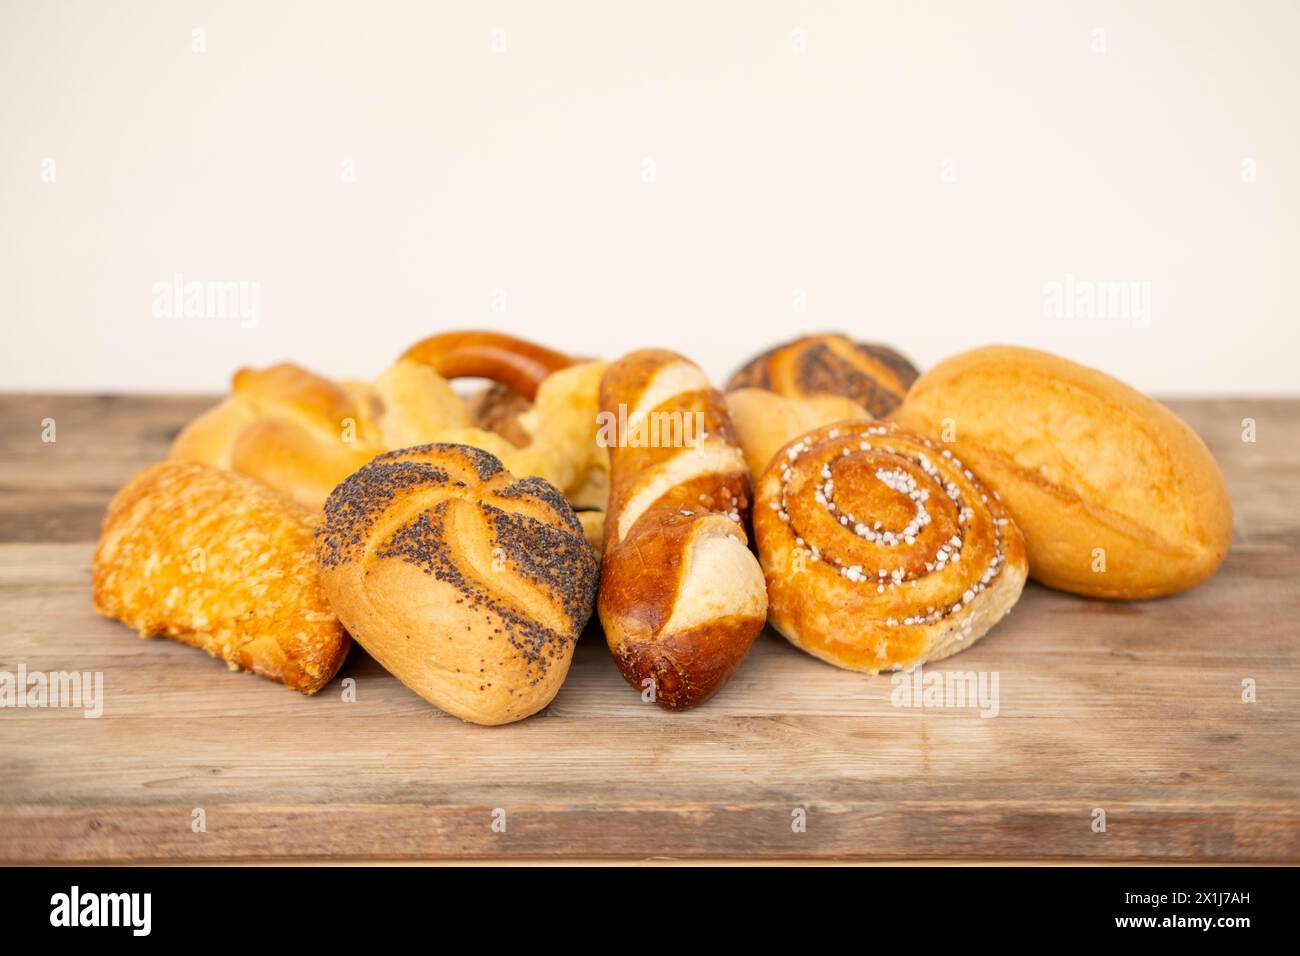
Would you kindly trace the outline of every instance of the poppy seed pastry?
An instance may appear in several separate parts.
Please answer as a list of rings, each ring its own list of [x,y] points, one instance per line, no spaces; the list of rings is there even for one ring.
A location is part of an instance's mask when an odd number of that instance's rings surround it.
[[[755,534],[769,593],[768,622],[796,646],[839,667],[871,673],[902,668],[948,657],[976,642],[1011,609],[1020,596],[1028,572],[1023,539],[999,501],[963,463],[928,440],[891,423],[848,421],[818,428],[788,444],[771,461],[759,482],[754,517]]]
[[[919,373],[908,359],[887,346],[854,341],[842,334],[820,334],[806,336],[773,348],[753,358],[732,376],[727,385],[728,392],[743,388],[762,388],[790,398],[808,399],[817,396],[836,396],[852,400],[874,418],[884,418],[893,412]]]
[[[579,521],[557,488],[537,477],[515,479],[495,456],[467,445],[433,444],[382,454],[341,483],[329,496],[316,535],[316,556],[325,593],[349,632],[379,663],[430,703],[464,720],[489,725],[509,723],[536,713],[553,700],[568,671],[575,644],[592,612],[597,586],[597,562]]]

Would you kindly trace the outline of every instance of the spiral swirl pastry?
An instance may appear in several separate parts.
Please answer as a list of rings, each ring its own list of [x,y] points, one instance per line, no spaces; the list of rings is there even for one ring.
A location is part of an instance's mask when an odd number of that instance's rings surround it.
[[[842,422],[813,430],[786,445],[773,459],[759,481],[754,518],[756,538],[769,592],[769,622],[796,646],[839,667],[872,673],[944,658],[974,643],[1010,610],[1020,595],[1028,572],[1024,541],[996,495],[948,451],[889,422]]]

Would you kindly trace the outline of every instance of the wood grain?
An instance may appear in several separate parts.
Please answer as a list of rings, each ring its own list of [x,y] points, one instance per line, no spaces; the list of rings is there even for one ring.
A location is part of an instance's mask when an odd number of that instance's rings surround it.
[[[999,713],[893,707],[890,678],[851,674],[822,664],[766,632],[731,684],[703,709],[675,715],[643,702],[623,683],[595,628],[583,636],[568,683],[544,715],[504,728],[476,728],[436,712],[357,650],[340,676],[356,681],[356,702],[343,701],[341,678],[312,699],[226,668],[195,650],[162,640],[143,641],[90,609],[88,565],[103,510],[115,489],[140,466],[161,457],[176,430],[212,398],[11,395],[0,397],[0,669],[101,671],[105,682],[104,713],[96,720],[69,709],[0,709],[0,862],[634,859],[1300,861],[1300,513],[1300,399],[1185,400],[1170,403],[1206,440],[1224,468],[1235,507],[1234,547],[1222,571],[1205,586],[1175,598],[1126,604],[1092,602],[1031,585],[1012,615],[980,644],[934,669],[999,674]],[[1256,420],[1257,442],[1241,441],[1243,418]],[[1258,685],[1257,703],[1241,701],[1245,677]],[[55,419],[57,442],[40,441],[45,418]],[[1106,832],[1092,832],[1094,808],[1106,810]],[[493,831],[493,810],[505,811],[506,832]],[[190,828],[197,808],[207,816],[205,833]],[[796,810],[807,815],[804,833],[791,828]]]

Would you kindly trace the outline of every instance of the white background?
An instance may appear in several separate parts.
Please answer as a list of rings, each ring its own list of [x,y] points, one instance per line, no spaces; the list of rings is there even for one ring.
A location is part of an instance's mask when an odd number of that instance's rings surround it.
[[[502,327],[587,356],[658,344],[688,353],[719,379],[759,348],[802,331],[834,329],[897,346],[924,367],[955,351],[996,340],[1055,350],[1161,394],[1296,392],[1300,331],[1300,4],[1284,2],[718,4],[49,2],[0,0],[0,302],[4,317],[0,389],[223,391],[234,368],[289,358],[334,376],[373,376],[416,338],[451,327]],[[260,282],[261,324],[153,317],[153,286],[179,272],[190,279]],[[1077,279],[1150,282],[1152,324],[1045,317],[1044,283]],[[806,290],[806,312],[793,312],[794,289]],[[496,288],[505,290],[505,312],[492,311]],[[197,28],[207,52],[192,52]]]

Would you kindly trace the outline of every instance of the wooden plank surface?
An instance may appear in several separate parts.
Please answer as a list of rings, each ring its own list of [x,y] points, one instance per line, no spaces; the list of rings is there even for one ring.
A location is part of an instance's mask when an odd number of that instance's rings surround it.
[[[160,458],[177,429],[211,398],[8,395],[0,404],[0,671],[101,671],[106,702],[98,720],[69,709],[0,709],[0,861],[700,859],[1299,861],[1300,841],[1300,399],[1183,400],[1169,403],[1206,439],[1225,470],[1236,511],[1232,552],[1220,573],[1203,587],[1172,599],[1122,604],[1091,602],[1031,585],[1011,616],[979,644],[933,669],[999,674],[998,715],[981,718],[976,710],[895,708],[890,678],[851,674],[816,661],[766,632],[732,683],[704,709],[673,715],[641,702],[620,678],[595,627],[582,638],[568,682],[544,715],[502,729],[473,727],[436,712],[357,649],[340,676],[356,679],[356,702],[343,701],[339,678],[311,700],[248,675],[234,674],[198,651],[162,640],[143,641],[90,609],[88,564],[104,508],[114,490],[144,463]],[[1256,421],[1257,441],[1241,441],[1245,417]],[[40,440],[46,418],[55,419],[57,442]],[[1246,677],[1257,683],[1256,703],[1241,700]],[[1106,811],[1106,832],[1093,830],[1094,810]],[[505,832],[493,828],[494,811],[505,811]],[[200,808],[207,830],[191,828]]]

